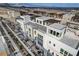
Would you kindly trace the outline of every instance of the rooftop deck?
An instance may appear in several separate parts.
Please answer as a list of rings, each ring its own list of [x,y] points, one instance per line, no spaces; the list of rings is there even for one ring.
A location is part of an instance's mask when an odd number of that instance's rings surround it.
[[[36,18],[42,20],[40,21],[45,21],[51,19],[53,19],[53,17],[49,17],[43,16],[42,17],[38,17]]]
[[[36,23],[29,22],[26,24],[32,27],[32,28],[40,31],[44,33],[46,33],[47,28],[44,26],[36,24]]]
[[[53,24],[52,24],[48,27],[54,28],[60,30],[64,29],[66,26],[61,24],[55,23]]]
[[[67,31],[66,32],[64,35],[64,36],[60,41],[66,44],[67,45],[68,45],[73,48],[76,49],[78,49],[79,47],[79,37],[78,36],[73,33],[75,32]]]

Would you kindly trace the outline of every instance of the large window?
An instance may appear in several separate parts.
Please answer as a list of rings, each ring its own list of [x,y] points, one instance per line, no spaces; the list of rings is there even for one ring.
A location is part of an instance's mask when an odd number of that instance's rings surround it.
[[[61,55],[62,53],[63,55],[64,49],[61,48],[60,51]]]
[[[60,37],[61,35],[61,33],[51,30],[49,30],[49,33],[57,37]]]
[[[38,36],[38,38],[41,39],[43,39],[43,35],[42,37],[39,33]]]
[[[43,35],[42,37],[39,33],[38,36],[38,44],[42,46],[43,46]]]
[[[68,54],[68,52],[66,50],[64,53],[64,56],[67,56]]]
[[[64,55],[65,56],[69,55],[67,56],[74,56],[63,49],[61,47],[60,52],[60,53]]]

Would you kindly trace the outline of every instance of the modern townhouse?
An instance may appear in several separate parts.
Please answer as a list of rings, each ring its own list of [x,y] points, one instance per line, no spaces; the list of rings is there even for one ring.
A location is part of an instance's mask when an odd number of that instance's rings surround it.
[[[78,33],[79,30],[73,29],[67,25],[62,23],[63,20],[68,20],[72,21],[70,20],[73,15],[70,15],[70,18],[68,15],[68,19],[66,14],[65,16],[64,14],[63,19],[53,17],[41,16],[31,15],[27,15],[29,16],[25,18],[25,20],[22,18],[18,19],[17,21],[20,25],[23,30],[24,28],[24,32],[27,34],[28,38],[34,42],[35,42],[35,44],[43,50],[44,55],[48,55],[63,56],[70,56],[79,55],[79,37],[78,35],[79,31]],[[68,23],[68,21],[64,22],[72,25],[72,23]],[[26,23],[23,23],[24,22]]]

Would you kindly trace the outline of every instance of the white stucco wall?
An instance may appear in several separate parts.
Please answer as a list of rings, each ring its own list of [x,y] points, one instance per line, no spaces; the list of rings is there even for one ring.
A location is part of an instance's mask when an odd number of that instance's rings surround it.
[[[51,53],[52,51],[53,53],[53,51],[57,53],[58,54],[60,54],[60,49],[62,48],[66,51],[72,54],[72,55],[76,55],[77,54],[77,50],[63,43],[56,39],[54,39],[54,38],[47,35],[44,36],[43,44],[44,48],[48,50],[49,48]],[[49,44],[49,41],[51,41],[51,44]],[[53,44],[57,45],[54,47]]]

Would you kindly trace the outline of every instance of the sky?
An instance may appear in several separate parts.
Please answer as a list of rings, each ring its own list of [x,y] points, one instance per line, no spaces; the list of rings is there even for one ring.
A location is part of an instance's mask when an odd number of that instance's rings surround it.
[[[79,7],[79,3],[18,3],[16,4],[11,4],[14,6],[20,6],[33,7]]]

